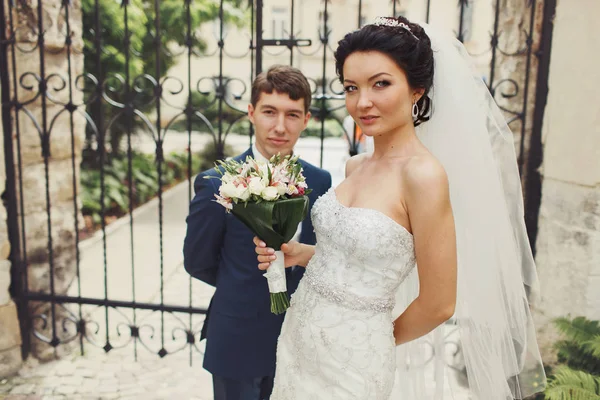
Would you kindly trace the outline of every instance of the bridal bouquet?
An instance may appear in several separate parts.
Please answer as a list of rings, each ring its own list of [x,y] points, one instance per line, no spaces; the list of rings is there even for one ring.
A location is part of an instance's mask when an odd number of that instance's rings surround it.
[[[297,157],[275,155],[267,162],[261,162],[249,157],[243,162],[233,160],[219,161],[216,166],[221,182],[219,194],[215,194],[216,201],[245,224],[250,230],[270,247],[275,249],[277,258],[266,271],[265,276],[268,280],[271,302],[271,313],[280,314],[286,311],[289,305],[285,275],[284,256],[280,250],[281,245],[292,239],[300,222],[307,216],[309,201],[307,195],[310,191],[307,187],[302,171],[302,167]]]

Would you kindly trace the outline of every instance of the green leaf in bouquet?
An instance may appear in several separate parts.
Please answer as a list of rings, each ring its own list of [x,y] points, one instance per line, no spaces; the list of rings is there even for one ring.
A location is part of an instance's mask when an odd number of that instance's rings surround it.
[[[288,199],[277,201],[273,210],[273,220],[276,221],[277,229],[285,239],[287,238],[286,242],[292,238],[297,230],[298,225],[308,215],[308,197],[306,201],[302,201],[303,208],[295,198],[291,199]],[[305,199],[303,196],[299,199]]]
[[[280,250],[281,245],[292,239],[297,229],[298,225],[306,218],[308,211],[309,199],[305,196],[274,201],[267,201],[259,203],[241,203],[233,205],[232,213],[250,229],[253,233],[264,241],[270,247],[276,250]]]
[[[272,229],[272,218],[275,202],[264,202],[260,203],[234,203],[233,206],[232,213],[260,238],[268,243],[279,243],[279,247],[283,242],[283,238],[276,232]]]

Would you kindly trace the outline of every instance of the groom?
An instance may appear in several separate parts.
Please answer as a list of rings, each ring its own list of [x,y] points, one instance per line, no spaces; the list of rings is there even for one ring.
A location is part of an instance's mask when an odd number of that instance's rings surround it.
[[[267,281],[258,268],[252,232],[214,200],[220,184],[219,179],[205,179],[204,176],[218,176],[214,169],[199,174],[195,181],[195,196],[190,205],[184,248],[184,265],[188,274],[216,287],[201,336],[207,339],[203,367],[213,374],[214,400],[264,400],[269,398],[272,389],[275,370],[275,357],[277,341],[283,320],[283,315],[273,315],[270,310],[270,299]],[[257,76],[252,86],[251,102],[248,106],[248,116],[255,129],[255,144],[235,160],[244,160],[249,156],[264,160],[278,153],[285,155],[291,154],[300,134],[306,127],[310,117],[311,89],[306,77],[296,68],[285,66],[275,66]],[[313,190],[308,196],[311,208],[316,199],[331,187],[331,175],[327,172],[300,159],[308,187]],[[299,227],[299,242],[313,244],[316,240],[311,221],[308,216]],[[305,268],[289,268],[286,272],[288,293],[294,293]]]

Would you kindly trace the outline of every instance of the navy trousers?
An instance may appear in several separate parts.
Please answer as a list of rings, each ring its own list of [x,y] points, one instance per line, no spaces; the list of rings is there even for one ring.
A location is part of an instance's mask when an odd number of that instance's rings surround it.
[[[213,375],[214,400],[269,400],[273,387],[273,377],[266,377],[243,380],[239,380],[224,378]]]

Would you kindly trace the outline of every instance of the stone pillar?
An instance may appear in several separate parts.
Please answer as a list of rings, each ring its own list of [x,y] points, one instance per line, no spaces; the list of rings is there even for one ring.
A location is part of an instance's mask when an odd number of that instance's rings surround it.
[[[541,284],[541,298],[534,313],[544,359],[551,362],[555,357],[551,346],[558,338],[551,319],[562,316],[585,316],[591,319],[600,319],[600,93],[594,84],[600,79],[600,44],[595,40],[600,34],[600,28],[595,17],[600,11],[600,3],[583,0],[558,1],[554,23],[549,82],[549,94],[543,129],[544,158],[542,168],[543,185],[536,258]]]
[[[7,216],[6,209],[0,205],[0,378],[14,374],[20,367],[22,363],[21,352],[21,334],[17,314],[16,305],[12,300],[8,291],[11,278],[10,271],[11,265],[8,259],[10,251],[10,244],[8,236],[6,220]],[[0,122],[0,193],[4,193],[6,176],[5,169],[3,133],[3,127]],[[4,89],[0,86],[0,92]]]
[[[17,195],[19,203],[19,218],[20,230],[25,232],[26,243],[21,246],[26,255],[28,287],[31,292],[50,293],[50,235],[52,240],[55,294],[65,294],[75,276],[76,262],[76,221],[83,222],[79,205],[73,206],[74,195],[79,192],[79,169],[85,129],[83,98],[83,53],[81,0],[66,2],[59,0],[26,0],[15,3],[12,10],[16,40],[15,55],[16,70],[11,72],[16,78],[16,101],[24,106],[18,113],[18,121],[13,121],[13,138],[20,137],[20,146],[13,140],[16,165]],[[49,303],[29,304],[33,329],[49,339],[53,339],[50,307]],[[42,359],[48,359],[60,354],[67,348],[61,345],[57,349],[32,336],[32,354]],[[67,332],[63,328],[63,320],[67,314],[61,306],[56,306],[57,338],[61,344],[64,338],[74,335],[75,323],[67,323]],[[38,41],[38,9],[41,5],[45,46],[41,50]],[[48,180],[46,174],[45,158],[42,150],[43,136],[49,137]],[[48,324],[35,316],[47,316]],[[40,93],[40,86],[48,87],[46,93]],[[48,233],[48,217],[52,228]],[[45,69],[42,77],[42,63]],[[75,188],[72,182],[75,175]],[[36,76],[41,78],[42,86]],[[22,193],[18,192],[22,184]],[[66,18],[68,12],[69,26]]]
[[[523,166],[521,176],[524,189],[528,184],[527,165],[532,133],[536,100],[536,78],[538,74],[538,57],[535,56],[540,46],[544,4],[543,0],[536,1],[534,10],[530,0],[498,0],[500,4],[500,14],[498,34],[498,48],[496,62],[496,70],[494,80],[495,93],[494,98],[499,105],[515,113],[521,113],[525,109],[523,120],[519,119],[509,125],[514,135],[516,153],[519,159],[519,163]],[[531,34],[531,57],[527,51],[522,54],[518,53],[527,48],[527,34]],[[531,19],[533,10],[534,14],[533,26]],[[517,89],[513,84],[510,79],[517,83]],[[522,139],[524,145],[521,151],[521,144]],[[526,89],[527,85],[527,99],[525,99]],[[528,193],[524,192],[524,198]],[[509,118],[513,116],[506,114]]]

